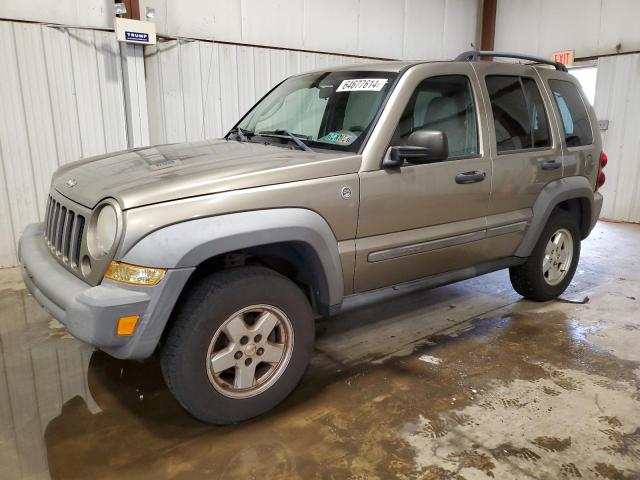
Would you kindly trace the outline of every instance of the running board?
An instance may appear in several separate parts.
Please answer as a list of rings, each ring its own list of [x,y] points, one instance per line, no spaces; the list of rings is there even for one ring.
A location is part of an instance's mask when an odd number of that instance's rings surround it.
[[[421,290],[435,288],[507,268],[523,264],[527,258],[509,257],[503,259],[482,263],[474,266],[430,276],[378,289],[346,296],[341,304],[330,306],[329,311],[330,316],[356,309],[368,305],[388,300],[410,293]]]

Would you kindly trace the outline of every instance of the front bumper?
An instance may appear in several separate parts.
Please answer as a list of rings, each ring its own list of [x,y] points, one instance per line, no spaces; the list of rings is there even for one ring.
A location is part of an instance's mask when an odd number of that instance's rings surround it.
[[[92,287],[69,272],[54,259],[45,242],[43,235],[43,223],[28,225],[20,239],[19,250],[22,277],[27,287],[41,306],[51,315],[65,325],[71,334],[81,340],[97,347],[118,358],[144,358],[149,356],[155,348],[169,316],[182,289],[193,269],[169,270],[162,281],[155,287],[130,286],[106,280],[100,285]],[[116,332],[117,322],[121,316],[140,315],[135,333],[131,336],[118,336]]]

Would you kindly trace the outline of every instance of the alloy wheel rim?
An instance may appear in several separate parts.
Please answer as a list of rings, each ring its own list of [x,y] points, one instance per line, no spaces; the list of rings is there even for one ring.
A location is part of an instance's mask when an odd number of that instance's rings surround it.
[[[544,256],[542,262],[542,273],[546,283],[552,286],[558,285],[566,276],[571,266],[573,255],[573,238],[570,232],[566,229],[558,229],[550,238],[546,246]]]
[[[293,330],[291,322],[285,313],[276,307],[269,305],[261,304],[246,307],[232,314],[216,331],[211,340],[205,361],[209,380],[217,391],[230,398],[248,398],[259,394],[270,388],[278,379],[287,367],[293,350]]]

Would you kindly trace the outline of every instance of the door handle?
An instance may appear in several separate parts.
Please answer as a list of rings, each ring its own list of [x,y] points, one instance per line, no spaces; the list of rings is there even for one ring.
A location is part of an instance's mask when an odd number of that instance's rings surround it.
[[[562,164],[561,162],[557,162],[555,160],[551,161],[546,161],[542,163],[541,162],[541,166],[542,170],[548,171],[555,170],[561,168]]]
[[[482,181],[486,178],[486,173],[483,171],[468,171],[470,172],[465,172],[457,174],[455,178],[456,183],[461,184],[467,184],[474,183]]]

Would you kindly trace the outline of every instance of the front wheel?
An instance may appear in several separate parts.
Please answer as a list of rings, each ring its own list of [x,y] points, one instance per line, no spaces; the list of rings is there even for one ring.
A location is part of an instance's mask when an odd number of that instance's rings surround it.
[[[274,271],[259,267],[244,267],[215,273],[200,280],[185,300],[174,321],[161,352],[161,367],[168,387],[182,406],[198,419],[215,424],[236,423],[264,413],[277,405],[288,396],[302,378],[311,357],[314,334],[313,316],[308,300],[297,285]]]
[[[510,268],[510,280],[515,290],[524,297],[536,301],[546,301],[556,298],[565,291],[572,279],[576,270],[580,254],[580,234],[576,218],[565,210],[556,210],[551,216],[530,256],[524,264]]]

